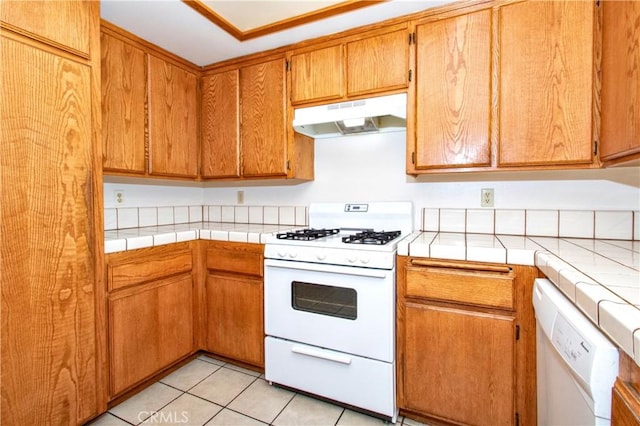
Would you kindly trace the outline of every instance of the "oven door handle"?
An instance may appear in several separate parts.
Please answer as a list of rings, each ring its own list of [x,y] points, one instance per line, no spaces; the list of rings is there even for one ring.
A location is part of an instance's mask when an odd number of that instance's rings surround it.
[[[291,349],[292,352],[297,354],[309,356],[317,358],[335,362],[348,365],[351,364],[351,357],[344,355],[340,355],[336,354],[313,349],[300,346],[293,346]]]
[[[386,278],[388,273],[392,271],[384,270],[372,269],[357,267],[342,266],[325,264],[319,264],[300,262],[284,261],[273,259],[265,259],[264,262],[265,269],[269,267],[277,267],[292,270],[301,270],[328,273],[334,273],[366,277],[375,278]]]

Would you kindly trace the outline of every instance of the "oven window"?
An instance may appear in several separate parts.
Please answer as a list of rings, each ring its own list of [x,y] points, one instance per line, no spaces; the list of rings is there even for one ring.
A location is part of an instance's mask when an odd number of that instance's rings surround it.
[[[357,292],[353,289],[294,281],[292,283],[292,307],[297,310],[303,311],[353,320],[357,319]]]

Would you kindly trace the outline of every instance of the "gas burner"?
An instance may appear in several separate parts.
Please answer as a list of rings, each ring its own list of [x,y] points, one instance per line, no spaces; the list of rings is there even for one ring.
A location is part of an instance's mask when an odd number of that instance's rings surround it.
[[[375,232],[377,231],[366,231],[364,232],[360,232],[353,235],[342,238],[343,243],[354,244],[371,244],[382,245],[386,244],[401,235],[401,231]]]
[[[280,233],[276,235],[277,239],[292,240],[298,240],[309,241],[318,239],[322,238],[339,233],[339,229],[303,229],[284,233]]]

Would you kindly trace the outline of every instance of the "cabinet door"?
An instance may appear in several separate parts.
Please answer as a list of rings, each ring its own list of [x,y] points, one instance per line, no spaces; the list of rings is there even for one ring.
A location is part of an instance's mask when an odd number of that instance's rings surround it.
[[[606,1],[602,3],[603,9],[602,83],[601,130],[601,156],[603,160],[614,159],[622,156],[640,153],[640,88],[640,43],[640,1]]]
[[[352,96],[385,89],[389,90],[406,88],[408,84],[409,54],[408,31],[405,29],[354,41],[347,43],[347,95]]]
[[[592,135],[594,23],[594,1],[530,1],[502,6],[499,11],[500,66],[499,75],[499,141],[498,166],[588,164],[592,162]]]
[[[109,338],[111,389],[112,396],[116,395],[157,372],[193,351],[193,315],[192,280],[189,274],[170,279],[162,280],[110,296],[109,307]]]
[[[239,93],[239,70],[228,71],[202,77],[202,118],[201,122],[202,130],[201,175],[205,178],[230,177],[240,177],[240,162]]]
[[[224,275],[209,274],[207,279],[206,288],[207,333],[206,344],[208,351],[233,359],[261,367],[264,366],[263,284],[262,280],[242,277],[235,277]]]
[[[196,177],[198,165],[197,90],[197,76],[181,68],[156,57],[149,55],[149,154],[150,158],[149,173],[153,175]]]
[[[285,78],[285,59],[278,59],[240,68],[241,127],[242,161],[242,176],[250,177],[286,176],[287,172],[286,164],[287,160],[287,137],[286,126],[291,126],[286,121]]]
[[[405,355],[403,373],[405,408],[455,422],[478,425],[509,425],[514,423],[514,397],[515,393],[514,372],[514,317],[410,303],[405,304]]]
[[[144,174],[146,170],[145,147],[145,132],[146,72],[145,55],[143,51],[105,33],[101,33],[102,97],[102,132],[103,154],[103,170],[108,171],[130,172]]]
[[[414,165],[416,169],[487,166],[491,164],[490,145],[491,54],[491,12],[486,10],[416,26],[417,49],[416,70],[417,74],[416,89],[415,150]]]
[[[344,46],[338,45],[298,54],[291,55],[291,103],[295,104],[307,101],[337,99],[344,96],[344,70],[343,66]]]
[[[25,31],[34,35],[36,39],[43,39],[50,44],[70,48],[72,52],[88,58],[90,51],[90,40],[88,36],[94,17],[99,13],[94,1],[34,1],[8,0],[2,2],[0,9],[0,21],[16,26],[21,32]]]
[[[91,106],[92,100],[90,67],[36,48],[2,35],[1,40],[0,131],[0,251],[1,325],[2,415],[0,423],[8,425],[59,424],[79,424],[97,413],[97,392],[101,385],[96,383],[95,262],[99,253],[94,253],[95,235],[93,229],[92,177],[94,168]]]
[[[640,401],[636,389],[631,385],[624,382],[619,378],[615,382],[612,394],[611,424],[618,426],[636,426],[640,425]]]

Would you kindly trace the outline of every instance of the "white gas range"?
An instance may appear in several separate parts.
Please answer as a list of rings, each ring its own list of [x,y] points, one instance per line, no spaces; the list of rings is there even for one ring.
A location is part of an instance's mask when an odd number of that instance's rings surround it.
[[[412,231],[412,205],[408,202],[347,204],[337,203],[311,204],[309,211],[310,230],[279,234],[268,240],[265,248],[265,376],[268,381],[324,397],[396,421],[397,411],[395,400],[395,259],[397,243]]]

